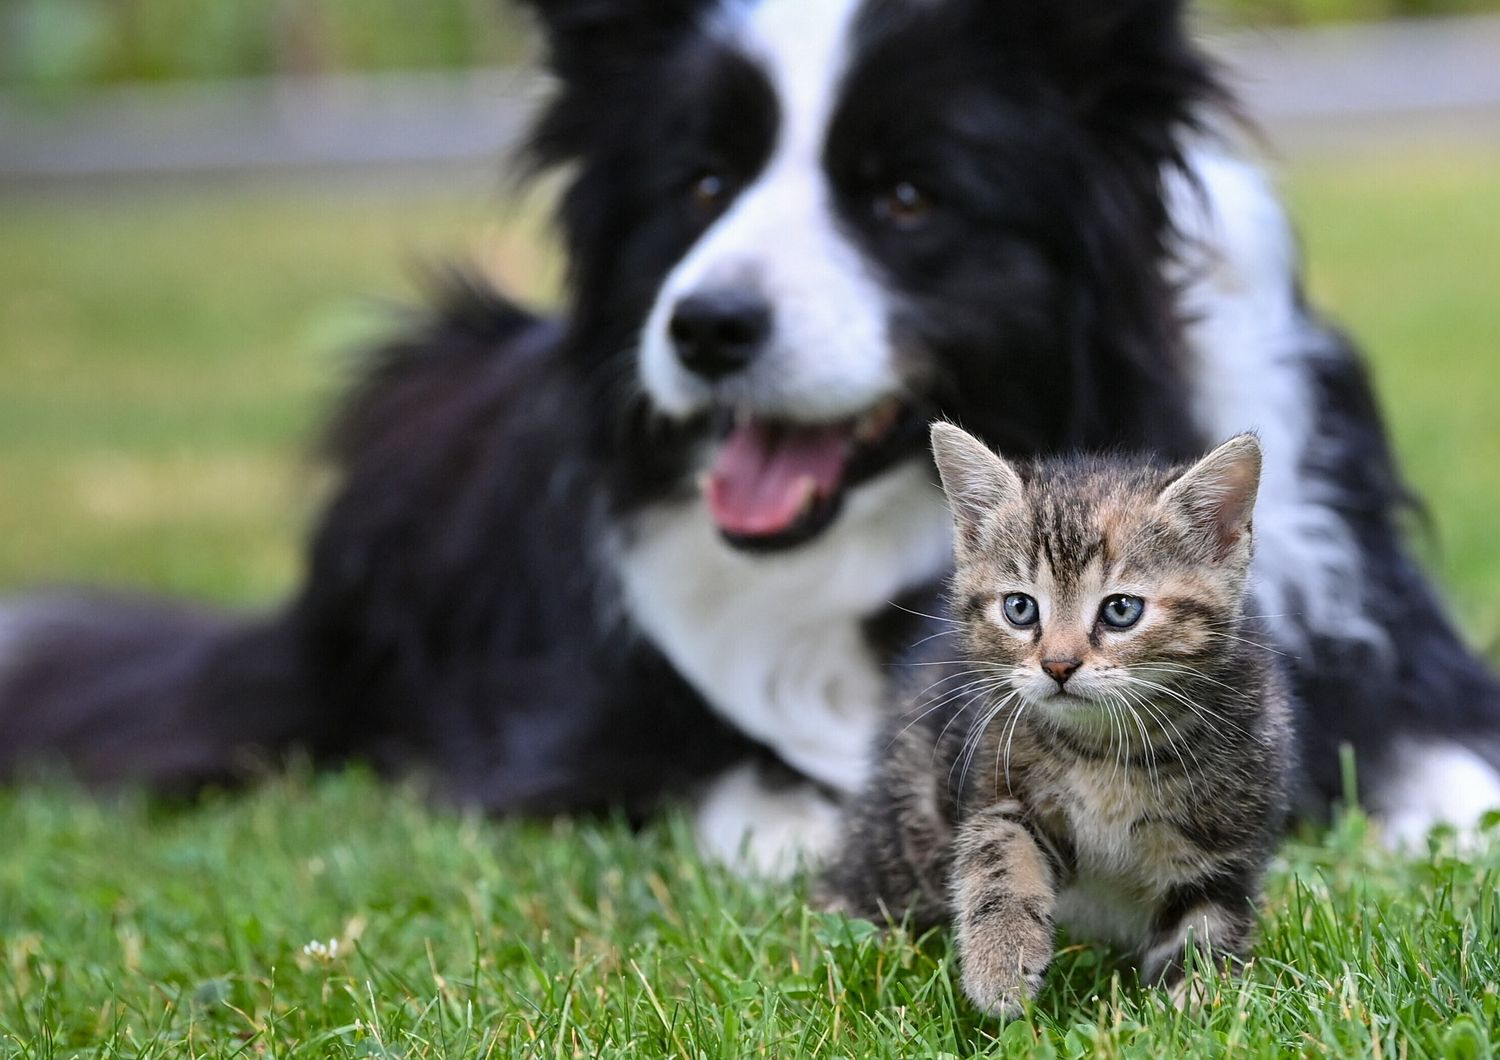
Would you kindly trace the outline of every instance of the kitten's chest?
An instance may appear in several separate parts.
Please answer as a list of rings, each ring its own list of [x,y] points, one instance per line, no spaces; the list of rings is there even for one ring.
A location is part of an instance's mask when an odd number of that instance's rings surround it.
[[[1187,836],[1182,828],[1196,798],[1173,777],[1154,775],[1145,769],[1123,768],[1115,762],[1080,761],[1045,771],[1028,798],[1031,811],[1042,828],[1070,853],[1078,880],[1108,880],[1144,897],[1154,898],[1178,882],[1200,876],[1205,866],[1204,854]]]
[[[1149,933],[1161,900],[1173,886],[1202,876],[1205,858],[1175,825],[1185,797],[1167,780],[1155,785],[1147,775],[1123,770],[1112,763],[1102,768],[1089,763],[1047,771],[1028,795],[1029,810],[1044,834],[1067,856],[1073,870],[1058,891],[1057,920],[1079,936],[1108,940],[1133,949]]]

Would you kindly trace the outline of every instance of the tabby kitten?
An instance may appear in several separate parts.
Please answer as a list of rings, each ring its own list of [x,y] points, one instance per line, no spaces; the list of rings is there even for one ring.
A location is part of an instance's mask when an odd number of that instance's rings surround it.
[[[880,744],[875,780],[850,809],[844,848],[820,883],[825,905],[872,918],[911,914],[918,925],[953,921],[965,992],[979,1008],[1011,1017],[1038,988],[1054,952],[1054,924],[1125,946],[1138,956],[1143,979],[1170,984],[1180,981],[1189,947],[1223,963],[1236,964],[1249,949],[1261,876],[1286,816],[1290,725],[1279,673],[1244,612],[1261,449],[1253,435],[1235,437],[1186,470],[1094,459],[1013,467],[965,432],[942,422],[932,429],[933,450],[957,527],[952,635],[935,637],[920,694]]]

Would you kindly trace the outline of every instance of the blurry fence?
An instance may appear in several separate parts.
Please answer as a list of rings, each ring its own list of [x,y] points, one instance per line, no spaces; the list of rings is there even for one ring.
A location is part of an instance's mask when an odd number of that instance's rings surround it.
[[[512,5],[498,0],[5,0],[0,5],[0,85],[52,97],[92,86],[186,80],[213,80],[277,75],[305,76],[390,70],[475,68],[515,62],[527,45],[523,22]]]
[[[102,85],[286,75],[305,76],[400,70],[469,69],[516,63],[529,48],[525,22],[515,3],[504,0],[3,0],[0,4],[0,88],[52,97]],[[1456,15],[1500,10],[1500,0],[1195,0],[1207,24],[1248,26],[1295,25],[1422,15]]]
[[[258,78],[224,82],[120,87],[73,100],[38,103],[27,95],[0,95],[0,180],[47,180],[62,177],[262,170],[492,160],[515,144],[543,86],[538,75],[521,67],[464,71]],[[1397,136],[1409,138],[1458,137],[1500,143],[1500,17],[1485,17],[1227,34],[1209,43],[1225,59],[1250,113],[1287,153],[1348,148]]]

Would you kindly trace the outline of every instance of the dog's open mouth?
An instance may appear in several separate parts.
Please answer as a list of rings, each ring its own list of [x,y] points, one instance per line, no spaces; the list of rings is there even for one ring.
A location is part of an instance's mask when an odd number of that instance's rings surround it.
[[[833,423],[801,424],[741,414],[730,419],[717,455],[702,483],[710,515],[724,536],[739,548],[765,549],[790,547],[816,536],[836,518],[847,490],[910,452],[912,439],[920,439],[924,420],[898,399],[891,398],[858,417]]]

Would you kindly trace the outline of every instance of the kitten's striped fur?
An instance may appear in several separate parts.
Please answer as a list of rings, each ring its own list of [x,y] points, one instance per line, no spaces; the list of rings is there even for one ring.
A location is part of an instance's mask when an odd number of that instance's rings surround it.
[[[1053,952],[1055,923],[1123,945],[1138,957],[1143,980],[1176,983],[1190,944],[1235,965],[1250,945],[1261,876],[1285,817],[1291,737],[1287,702],[1275,661],[1244,610],[1261,450],[1252,435],[1234,438],[1189,469],[1095,459],[1012,467],[958,428],[939,423],[933,430],[934,450],[957,524],[952,633],[934,639],[918,693],[882,744],[875,780],[849,811],[846,845],[821,884],[828,905],[869,917],[912,915],[918,924],[953,921],[966,994],[986,1012],[1012,1016],[1040,984]],[[1120,629],[1106,621],[1104,602],[1117,598],[1144,601],[1134,625]],[[1034,602],[1037,621],[1020,626],[1007,617],[1007,601],[1019,594]]]

